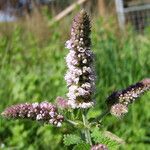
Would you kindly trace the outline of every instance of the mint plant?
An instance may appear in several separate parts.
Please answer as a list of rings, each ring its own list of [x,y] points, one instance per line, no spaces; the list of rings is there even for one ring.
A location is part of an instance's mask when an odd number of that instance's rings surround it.
[[[94,94],[96,90],[95,84],[96,78],[94,66],[94,55],[91,49],[91,42],[90,35],[91,29],[90,20],[88,15],[85,10],[81,10],[74,19],[72,24],[71,31],[71,35],[70,39],[66,43],[66,48],[70,49],[66,59],[67,67],[68,69],[65,78],[67,85],[68,89],[67,98],[57,97],[56,100],[56,105],[45,101],[40,103],[26,103],[14,105],[7,108],[3,111],[1,115],[6,118],[23,119],[28,119],[38,121],[56,126],[57,127],[62,127],[66,124],[70,125],[74,129],[72,133],[64,135],[63,143],[70,149],[79,150],[99,150],[116,149],[119,144],[124,142],[120,138],[113,134],[107,131],[103,131],[101,126],[99,126],[99,122],[105,117],[109,114],[111,114],[119,118],[124,116],[128,111],[128,106],[143,94],[150,89],[150,79],[148,78],[142,80],[135,84],[130,86],[125,89],[118,91],[114,92],[106,99],[106,103],[107,107],[97,118],[92,118],[88,119],[88,111],[95,106],[96,103]]]

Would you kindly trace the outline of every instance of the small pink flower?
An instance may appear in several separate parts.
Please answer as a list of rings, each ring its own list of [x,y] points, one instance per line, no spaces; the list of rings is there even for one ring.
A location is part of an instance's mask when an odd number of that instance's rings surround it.
[[[108,150],[108,148],[103,144],[100,144],[92,146],[91,150]]]
[[[62,109],[66,109],[70,107],[68,103],[68,101],[61,97],[57,97],[56,99],[56,103],[58,107]]]
[[[118,104],[114,104],[111,108],[110,113],[115,116],[117,117],[121,117],[122,116],[126,113],[128,112],[128,110],[127,106],[126,106],[122,104],[116,103]]]

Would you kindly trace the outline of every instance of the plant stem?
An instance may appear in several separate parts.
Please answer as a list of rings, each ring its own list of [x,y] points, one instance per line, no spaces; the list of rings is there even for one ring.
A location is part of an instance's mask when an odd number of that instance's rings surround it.
[[[77,126],[78,124],[78,123],[73,121],[66,118],[65,117],[65,121],[70,124],[74,126]]]
[[[83,122],[84,126],[84,131],[86,142],[90,144],[91,146],[92,144],[90,132],[88,126],[88,122],[85,110],[83,110],[82,113]]]
[[[108,113],[109,115],[109,110],[107,108],[107,110],[103,112],[103,113],[93,120],[93,122],[97,122],[98,121],[103,119],[101,118],[104,118]]]

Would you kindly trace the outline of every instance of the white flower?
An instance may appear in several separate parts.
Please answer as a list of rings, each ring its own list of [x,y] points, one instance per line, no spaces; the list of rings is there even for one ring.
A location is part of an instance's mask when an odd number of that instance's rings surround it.
[[[75,52],[74,51],[70,51],[67,56],[66,59],[66,61],[69,68],[69,65],[77,65],[78,63],[78,61],[76,57],[77,57]]]
[[[80,103],[79,106],[81,108],[89,108],[93,106],[94,104],[94,102],[87,102],[89,103],[85,102],[87,103],[83,102],[85,103]]]
[[[86,49],[85,49],[81,47],[79,47],[78,50],[80,52],[85,52]]]
[[[91,88],[91,84],[87,82],[81,85],[81,87],[85,89],[90,90]]]
[[[67,83],[68,86],[72,85],[74,83],[78,84],[79,80],[79,76],[77,75],[73,72],[74,73],[70,72],[67,72],[66,76],[65,74],[65,79]]]
[[[62,125],[62,123],[58,122],[57,125],[57,127],[61,127]]]
[[[55,115],[55,112],[51,111],[50,113],[49,111],[49,115],[52,117],[56,116]]]
[[[85,64],[87,63],[87,59],[85,59],[82,61],[84,65]]]
[[[65,43],[66,48],[71,49],[72,48],[71,44],[72,44],[70,40],[66,41],[66,45]]]
[[[78,91],[77,95],[80,96],[89,95],[90,94],[89,91],[86,90],[80,87],[76,90]]]
[[[42,119],[42,115],[40,114],[39,113],[36,117],[36,120],[41,120]]]
[[[86,72],[91,73],[92,72],[91,67],[84,66],[83,69],[83,73],[88,73]]]
[[[40,103],[36,102],[32,104],[33,108],[36,108],[39,104]]]

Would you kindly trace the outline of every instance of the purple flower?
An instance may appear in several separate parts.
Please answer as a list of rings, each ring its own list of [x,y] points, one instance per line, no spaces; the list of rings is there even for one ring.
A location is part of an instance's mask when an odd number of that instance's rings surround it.
[[[57,107],[59,107],[61,109],[66,109],[70,107],[68,104],[68,101],[61,97],[57,97],[56,100]]]
[[[113,105],[112,106],[110,110],[110,113],[115,116],[117,117],[121,117],[122,116],[126,113],[128,112],[128,110],[127,106],[126,106],[122,104],[118,103]]]
[[[2,116],[7,118],[22,119],[29,119],[34,120],[41,121],[45,123],[49,123],[58,126],[56,127],[60,127],[64,119],[64,117],[62,115],[58,114],[56,106],[50,103],[45,101],[46,102],[36,103],[26,103],[14,105],[10,107],[6,108],[2,114]]]
[[[107,104],[110,109],[110,111],[113,115],[118,116],[122,116],[120,115],[124,114],[128,112],[128,105],[130,104],[138,98],[143,94],[150,89],[150,79],[148,78],[146,79],[141,80],[143,81],[138,82],[135,84],[128,87],[127,88],[120,91],[114,92],[107,98]]]
[[[93,100],[93,95],[95,88],[95,77],[94,68],[92,64],[93,62],[93,54],[90,48],[91,44],[91,41],[89,36],[90,34],[90,22],[89,17],[86,12],[83,9],[74,19],[71,30],[71,39],[66,42],[66,46],[70,51],[66,58],[66,59],[68,70],[65,76],[65,80],[66,80],[69,91],[67,95],[68,99],[68,104],[73,108],[87,108],[92,107],[94,103]]]
[[[91,150],[108,150],[108,148],[103,144],[100,144],[92,146]]]

